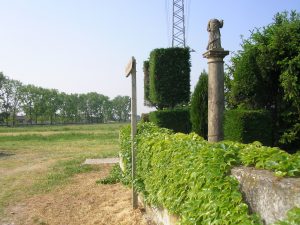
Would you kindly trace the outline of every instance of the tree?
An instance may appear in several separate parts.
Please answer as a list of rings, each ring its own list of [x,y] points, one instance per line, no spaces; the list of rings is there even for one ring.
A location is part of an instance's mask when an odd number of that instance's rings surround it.
[[[87,94],[86,95],[86,99],[87,103],[86,105],[88,110],[89,118],[89,122],[94,123],[103,123],[105,118],[107,118],[106,114],[105,116],[106,111],[106,107],[108,107],[109,98],[108,97],[101,94],[99,94],[95,92],[91,92]]]
[[[1,89],[1,94],[0,92],[1,98],[1,102],[2,102],[1,106],[2,116],[5,121],[6,121],[6,125],[9,125],[9,121],[11,120],[13,125],[17,124],[16,123],[16,117],[17,113],[20,109],[19,104],[20,106],[20,89],[22,85],[20,81],[8,79],[9,78],[6,78],[2,80]]]
[[[4,106],[5,102],[4,95],[4,84],[6,79],[8,79],[2,74],[4,73],[0,72],[0,123],[4,123],[5,121],[8,117],[9,116],[8,113],[5,112],[5,108]]]
[[[78,94],[71,94],[69,95],[65,93],[61,93],[62,102],[61,106],[61,110],[60,112],[64,123],[68,122],[77,123],[75,122],[80,122],[79,107],[79,98]]]
[[[290,13],[286,12],[276,14],[273,23],[261,29],[257,29],[253,31],[249,39],[243,41],[242,48],[231,60],[232,64],[230,71],[233,78],[231,85],[231,92],[229,98],[228,106],[232,108],[261,109],[265,109],[270,111],[272,115],[274,145],[281,146],[287,149],[296,149],[300,147],[300,100],[299,100],[300,86],[300,15],[294,11]]]
[[[78,97],[78,108],[80,117],[82,122],[87,123],[89,120],[90,115],[88,106],[87,94],[80,94]]]
[[[35,87],[37,88],[34,88],[30,91],[33,91],[33,110],[32,112],[35,120],[35,124],[38,124],[39,121],[43,123],[46,119],[47,104],[47,100],[46,89],[39,87]]]
[[[112,101],[113,116],[116,121],[123,122],[127,121],[129,118],[131,107],[131,100],[129,96],[116,96]]]
[[[20,90],[21,102],[21,107],[27,118],[27,122],[28,120],[31,125],[33,122],[33,116],[34,106],[35,100],[38,98],[36,97],[37,91],[37,87],[36,87],[33,85],[23,85]]]
[[[112,101],[106,96],[95,92],[91,92],[86,94],[70,94],[62,93],[55,89],[47,89],[30,85],[23,85],[21,82],[7,78],[0,71],[0,123],[6,122],[7,126],[11,121],[14,126],[16,124],[16,116],[21,113],[26,115],[27,123],[33,124],[44,123],[44,122],[52,124],[59,121],[66,123],[103,123],[111,120],[126,121],[129,119],[130,105],[130,98],[127,96],[118,96]]]
[[[3,85],[4,82],[6,78],[3,74],[4,73],[0,72],[0,100],[1,98],[1,93],[3,92],[1,92]]]
[[[206,71],[204,70],[200,75],[199,80],[192,95],[191,101],[190,114],[190,118],[192,125],[192,130],[198,134],[206,139],[207,139],[208,125],[208,75]]]
[[[21,95],[20,89],[21,91],[22,84],[20,81],[14,80],[10,80],[12,89],[11,90],[11,98],[10,102],[11,110],[10,114],[12,121],[12,125],[15,126],[16,124],[16,118],[17,114],[20,110],[20,105]]]
[[[50,120],[50,124],[53,124],[54,121],[59,109],[61,108],[62,103],[62,99],[57,89],[46,89],[44,93],[46,99],[47,99],[46,103],[46,107],[45,116]]]

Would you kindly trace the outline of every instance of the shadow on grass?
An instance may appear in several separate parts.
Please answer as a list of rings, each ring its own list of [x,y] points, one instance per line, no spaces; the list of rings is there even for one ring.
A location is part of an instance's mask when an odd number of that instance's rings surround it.
[[[14,154],[10,153],[0,152],[0,158],[11,156],[16,154]]]

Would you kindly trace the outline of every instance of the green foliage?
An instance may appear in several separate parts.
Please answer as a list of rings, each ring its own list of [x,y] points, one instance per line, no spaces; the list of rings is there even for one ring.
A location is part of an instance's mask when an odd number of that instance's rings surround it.
[[[5,122],[7,126],[21,124],[43,124],[66,123],[104,123],[110,121],[117,121],[121,122],[128,121],[130,112],[131,102],[129,96],[117,96],[111,100],[108,97],[98,93],[94,92],[83,94],[71,94],[61,93],[55,89],[47,89],[30,85],[23,85],[21,82],[7,78],[0,72],[0,123],[3,124]],[[19,121],[17,117],[20,112],[26,113]]]
[[[285,220],[276,222],[274,225],[296,225],[300,224],[300,208],[296,208],[298,207],[294,208],[288,211],[287,216],[287,218]]]
[[[128,126],[124,126],[120,131],[119,135],[120,147],[120,154],[119,152],[120,157],[123,161],[124,167],[124,175],[130,182],[131,180],[131,162],[132,158],[131,147],[131,128],[128,124]]]
[[[193,131],[199,135],[207,139],[208,127],[208,74],[204,71],[203,71],[200,76],[191,99],[190,115],[190,119],[192,124],[192,131]]]
[[[150,85],[149,68],[149,61],[144,61],[143,67],[144,77],[144,105],[148,106],[152,106],[149,95],[150,93]]]
[[[150,77],[149,85],[150,83],[149,98],[151,103],[158,106],[159,109],[166,108],[172,108],[179,104],[186,104],[189,102],[190,94],[190,53],[188,48],[170,48],[164,49],[162,48],[153,50],[150,54],[149,67],[149,79]]]
[[[171,109],[159,110],[152,112],[149,113],[149,121],[155,124],[160,127],[165,128],[171,129],[175,132],[189,133],[191,129],[190,119],[189,110],[188,108],[178,108],[174,109]]]
[[[287,176],[291,177],[300,176],[300,154],[298,153],[292,155],[276,147],[271,148],[271,147],[262,146],[260,142],[253,142],[252,144],[244,145],[243,146],[239,153],[239,157],[243,165],[248,166],[254,166],[260,169],[266,169],[274,171],[276,176],[282,177]]]
[[[122,179],[122,172],[120,166],[117,164],[115,164],[112,168],[108,176],[107,177],[100,180],[96,181],[97,184],[114,184],[119,183]]]
[[[290,13],[286,12],[276,14],[273,23],[261,29],[257,29],[253,31],[249,39],[243,41],[242,50],[231,59],[232,63],[230,70],[233,79],[230,85],[231,90],[228,99],[228,106],[234,108],[240,106],[247,109],[265,109],[271,112],[272,119],[274,146],[281,146],[290,151],[295,151],[300,148],[300,131],[299,127],[300,121],[300,59],[300,15],[294,11]]]
[[[233,142],[213,143],[209,143],[194,133],[187,135],[179,133],[175,134],[169,130],[160,128],[151,123],[144,123],[139,124],[136,142],[138,151],[137,156],[137,178],[134,182],[137,190],[144,195],[145,198],[149,203],[167,208],[171,212],[180,216],[182,224],[261,224],[257,216],[248,214],[248,206],[243,202],[242,195],[239,190],[238,182],[230,175],[230,170],[233,166],[244,165],[252,165],[258,168],[273,170],[277,176],[300,176],[300,154],[291,155],[277,148],[273,148],[262,146],[258,143],[248,144],[242,144]],[[130,161],[129,152],[131,151],[130,144],[130,129],[127,127],[122,129],[120,138],[121,142],[121,155],[125,156],[126,168],[130,168]],[[130,169],[127,169],[125,173],[131,173]]]
[[[112,100],[112,104],[114,107],[112,112],[115,120],[121,122],[125,122],[129,120],[129,115],[131,108],[131,98],[128,96],[121,96],[119,95]]]
[[[149,113],[142,113],[141,116],[141,121],[144,122],[150,122],[149,119]]]
[[[264,110],[246,110],[237,109],[233,110],[227,110],[225,113],[224,130],[224,134],[225,140],[229,140],[236,141],[244,143],[250,143],[254,141],[259,141],[266,145],[270,146],[272,143],[272,134],[271,117],[269,112]]]
[[[0,72],[0,110],[3,106],[2,107],[3,101],[2,97],[3,99],[3,93],[2,88],[6,78],[2,72]]]

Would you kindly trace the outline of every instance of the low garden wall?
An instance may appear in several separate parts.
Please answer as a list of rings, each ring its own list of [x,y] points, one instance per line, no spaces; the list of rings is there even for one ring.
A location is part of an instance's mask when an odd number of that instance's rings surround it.
[[[279,220],[283,220],[286,216],[289,210],[295,207],[300,207],[300,178],[279,178],[274,176],[273,172],[265,170],[258,170],[254,168],[244,167],[236,167],[231,170],[232,175],[239,181],[241,191],[243,192],[245,201],[247,202],[250,207],[252,211],[257,213],[261,216],[262,220],[265,224],[270,224],[274,223]]]
[[[195,134],[184,135],[179,133],[175,134],[169,130],[159,128],[150,123],[139,124],[137,137],[135,141],[138,150],[137,157],[137,178],[134,183],[137,190],[144,199],[146,210],[157,216],[161,224],[175,224],[178,220],[180,224],[252,224],[271,224],[276,221],[285,219],[286,223],[276,222],[275,224],[299,224],[300,216],[299,208],[300,178],[287,178],[300,176],[300,154],[291,155],[279,149],[262,146],[260,143],[244,144],[233,142],[209,143],[202,138]],[[130,128],[126,127],[120,132],[121,148],[120,155],[123,159],[124,176],[130,176],[130,163],[131,153]],[[167,217],[168,214],[177,216]]]
[[[287,178],[277,179],[272,172],[265,170],[258,170],[254,168],[246,167],[236,167],[231,170],[234,177],[239,181],[240,189],[244,195],[244,199],[250,207],[250,210],[260,215],[261,219],[264,224],[272,224],[280,220],[284,220],[289,210],[295,207],[300,207],[300,178]],[[179,221],[179,217],[168,212],[165,208],[161,208],[149,205],[145,203],[144,199],[140,194],[139,201],[145,209],[147,214],[152,220],[158,224],[169,225],[176,225]]]

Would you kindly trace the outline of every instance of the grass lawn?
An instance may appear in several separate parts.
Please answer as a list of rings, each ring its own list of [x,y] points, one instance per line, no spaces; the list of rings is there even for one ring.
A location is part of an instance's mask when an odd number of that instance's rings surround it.
[[[0,127],[0,218],[4,211],[5,207],[29,196],[35,194],[49,191],[58,186],[67,183],[69,178],[73,175],[78,173],[87,172],[96,169],[91,166],[81,166],[82,162],[87,158],[97,158],[117,156],[119,150],[118,141],[118,135],[119,129],[125,124],[102,124],[98,125],[82,125],[48,126],[24,127],[13,128]]]

